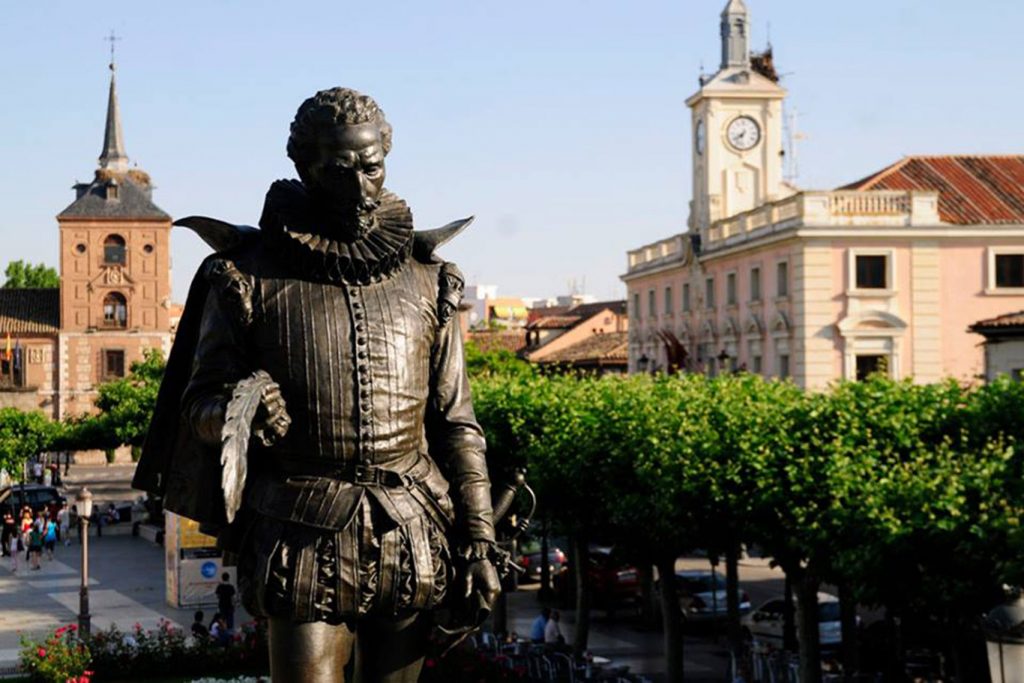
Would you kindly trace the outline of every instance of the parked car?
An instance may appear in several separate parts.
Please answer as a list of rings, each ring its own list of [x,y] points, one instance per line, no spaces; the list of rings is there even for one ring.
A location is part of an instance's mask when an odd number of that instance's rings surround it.
[[[522,551],[516,563],[526,571],[519,580],[528,581],[540,581],[543,563],[541,561],[541,547],[539,542],[533,540],[525,542]],[[562,550],[553,544],[549,544],[548,555],[548,564],[552,580],[567,564],[567,556]]]
[[[782,647],[783,640],[785,601],[782,596],[768,601],[746,616],[743,620],[744,631],[749,640],[756,640],[775,647]],[[834,648],[841,645],[842,637],[840,615],[840,603],[838,597],[824,592],[818,592],[818,601],[819,640],[822,648]],[[794,609],[796,609],[796,600],[794,596]]]
[[[675,577],[679,604],[684,620],[696,622],[726,619],[728,615],[726,581],[722,573],[700,570],[682,570],[676,572]],[[750,598],[745,590],[739,590],[739,610],[741,615],[747,614],[751,608]]]
[[[20,512],[25,505],[29,506],[35,514],[45,509],[49,510],[51,517],[55,519],[66,500],[56,487],[37,484],[17,484],[0,489],[0,517],[10,510],[17,520],[20,516]]]
[[[612,547],[591,545],[588,554],[588,581],[591,588],[591,598],[593,607],[614,613],[616,609],[624,607],[637,608],[640,604],[642,592],[639,572],[635,566],[622,562]],[[568,602],[574,575],[566,563],[554,580],[554,589],[563,604]]]

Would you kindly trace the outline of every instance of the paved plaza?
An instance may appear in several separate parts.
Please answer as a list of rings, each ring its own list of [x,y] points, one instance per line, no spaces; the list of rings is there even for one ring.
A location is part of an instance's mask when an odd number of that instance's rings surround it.
[[[115,623],[126,630],[138,623],[147,628],[155,627],[161,618],[187,629],[192,621],[193,609],[174,609],[165,603],[164,549],[140,537],[130,536],[128,524],[106,531],[102,537],[90,536],[90,608],[94,629],[104,629]],[[23,561],[17,573],[11,573],[9,558],[0,563],[0,671],[8,671],[16,664],[20,635],[43,637],[59,626],[77,621],[80,578],[80,547],[76,539],[69,547],[58,545],[55,561],[44,560],[41,571],[31,571]],[[591,651],[659,681],[663,679],[663,647],[660,629],[647,630],[628,618],[609,619],[602,610],[594,610],[589,641]],[[103,503],[128,501],[136,495],[129,486],[132,466],[74,466],[67,480],[66,494],[70,500],[79,486],[86,484]],[[687,681],[723,681],[728,661],[724,645],[705,635],[687,635],[684,646]],[[741,562],[741,583],[755,604],[781,593],[783,584],[781,572],[768,566],[764,560],[752,559]],[[539,610],[535,585],[525,584],[520,591],[509,596],[509,627],[517,633],[526,635]],[[562,610],[562,629],[567,641],[572,642],[576,623],[574,610]],[[706,558],[679,559],[677,569],[708,569]],[[240,609],[235,621],[240,624],[249,618]],[[212,616],[215,606],[205,608],[207,621]]]

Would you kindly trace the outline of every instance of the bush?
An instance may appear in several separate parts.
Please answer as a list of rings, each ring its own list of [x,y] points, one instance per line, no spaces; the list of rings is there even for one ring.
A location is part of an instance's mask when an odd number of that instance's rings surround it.
[[[197,640],[162,619],[157,629],[147,630],[137,623],[130,632],[122,631],[115,625],[105,630],[94,633],[90,643],[93,656],[92,667],[97,677],[105,680],[112,679],[144,680],[164,676],[170,670],[180,676],[208,676],[218,674],[236,674],[240,672],[262,673],[269,668],[266,640],[266,627],[261,623],[245,623],[228,646],[218,645],[211,640]]]
[[[109,464],[113,464],[116,459],[116,449],[110,448],[105,450],[106,462]]]
[[[21,640],[20,667],[32,680],[42,683],[89,683],[93,672],[88,669],[91,657],[90,650],[77,636],[77,626],[72,624],[59,628],[42,643],[36,642],[23,636]]]

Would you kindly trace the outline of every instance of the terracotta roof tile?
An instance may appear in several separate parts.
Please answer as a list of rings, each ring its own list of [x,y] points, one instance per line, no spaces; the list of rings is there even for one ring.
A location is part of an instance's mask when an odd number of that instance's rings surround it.
[[[0,288],[0,334],[57,334],[60,322],[59,295],[60,290],[56,288],[44,289],[16,289]]]
[[[556,363],[581,363],[602,361],[607,362],[626,362],[628,358],[628,332],[615,332],[593,335],[577,343],[555,352],[545,357],[541,363],[547,364]]]
[[[1006,314],[992,318],[979,321],[970,326],[971,331],[979,332],[990,329],[1012,327],[1024,327],[1024,311],[1018,311],[1018,312]]]
[[[570,315],[556,315],[538,318],[527,325],[527,329],[566,329],[574,326],[583,320],[582,316]]]
[[[961,225],[1024,223],[1024,155],[1000,156],[910,156],[863,179],[840,188],[850,190],[929,190],[939,192],[939,215],[944,222]]]
[[[475,344],[483,353],[496,350],[506,350],[513,353],[517,353],[526,346],[526,339],[525,330],[484,331],[469,331],[468,340]]]

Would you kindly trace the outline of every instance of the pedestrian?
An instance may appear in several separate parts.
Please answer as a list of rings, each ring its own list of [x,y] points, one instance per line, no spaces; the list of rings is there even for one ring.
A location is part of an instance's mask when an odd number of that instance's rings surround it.
[[[218,612],[214,615],[209,628],[210,637],[219,645],[226,647],[230,644],[231,637],[229,630],[222,614]]]
[[[11,567],[12,573],[16,573],[19,565],[19,557],[21,549],[21,536],[17,533],[9,535],[8,542],[9,546],[8,547],[11,559]]]
[[[40,460],[37,459],[32,463],[33,478],[36,484],[43,484],[43,466]]]
[[[65,546],[70,546],[70,511],[66,502],[62,506],[57,516],[59,528],[59,538]]]
[[[80,521],[80,517],[78,512],[77,505],[72,505],[70,510],[69,519],[70,524],[78,533],[80,542],[81,544],[81,533],[82,531]]]
[[[37,570],[41,569],[41,559],[43,539],[43,535],[36,524],[34,524],[30,527],[28,539],[28,551],[30,566],[32,570]]]
[[[10,540],[12,536],[16,537],[18,534],[17,524],[12,511],[8,510],[4,514],[2,530],[0,533],[0,545],[2,545],[2,552],[5,557],[10,553]]]
[[[52,561],[54,557],[55,548],[57,540],[57,524],[51,519],[45,522],[46,526],[43,535],[43,542],[47,555],[48,560]]]
[[[560,617],[560,612],[554,609],[545,627],[544,636],[544,643],[547,645],[555,645],[564,643],[564,637],[559,627]]]
[[[28,543],[28,535],[33,526],[33,519],[31,509],[26,505],[22,510],[22,516],[19,531],[22,542],[20,547],[26,554],[26,561],[30,561],[30,555]]]
[[[193,636],[198,641],[205,641],[209,639],[210,635],[209,630],[203,622],[204,620],[204,612],[201,610],[197,610],[194,615],[194,621],[191,627],[191,632]]]
[[[217,587],[215,592],[218,600],[218,609],[228,629],[233,629],[234,625],[234,598],[237,590],[230,584],[230,575],[227,571],[222,574],[222,581]]]
[[[543,643],[545,638],[545,628],[551,616],[551,609],[546,606],[532,623],[530,633],[530,638],[531,642],[539,644]]]

